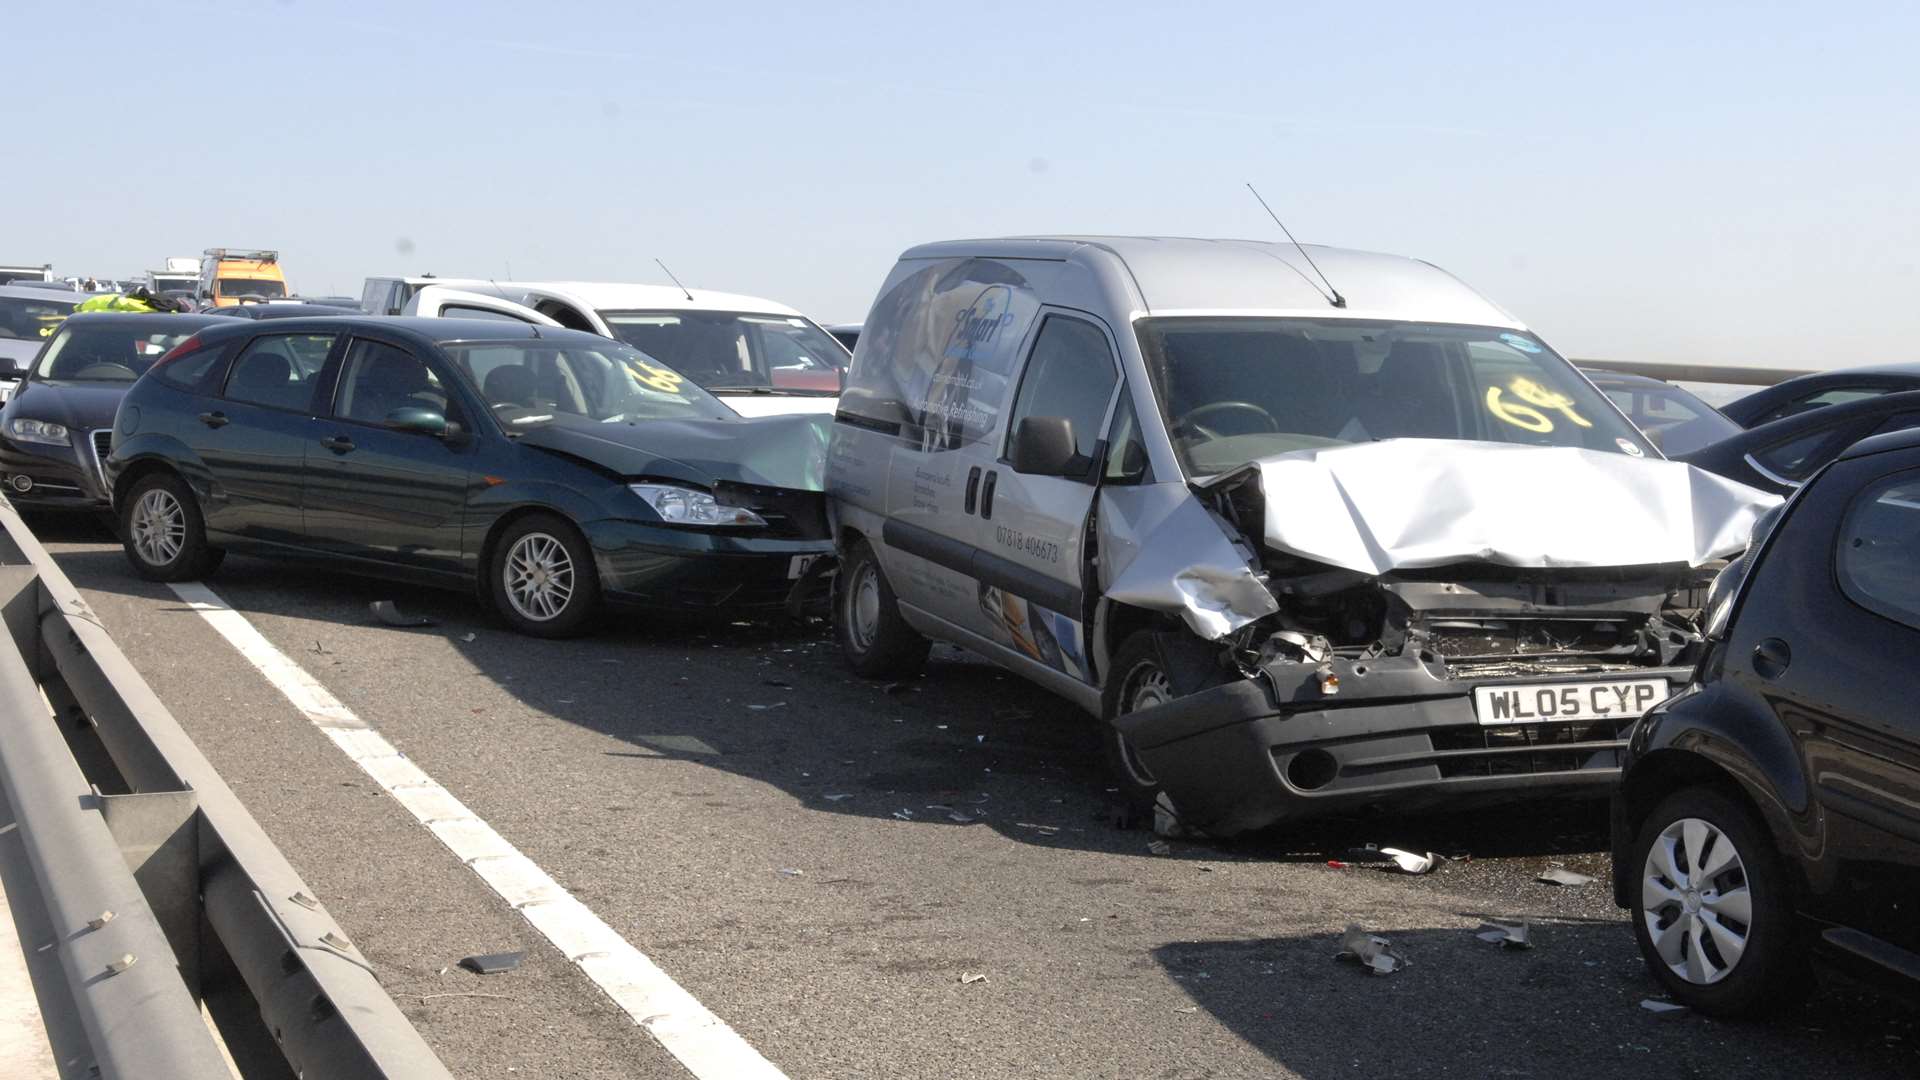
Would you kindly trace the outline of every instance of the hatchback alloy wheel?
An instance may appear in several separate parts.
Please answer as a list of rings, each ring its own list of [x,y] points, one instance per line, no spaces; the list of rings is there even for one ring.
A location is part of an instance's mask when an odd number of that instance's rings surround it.
[[[135,506],[131,522],[132,541],[140,557],[151,566],[162,567],[172,564],[179,556],[185,542],[187,523],[185,510],[171,492],[156,486],[143,493]]]
[[[1711,822],[1688,816],[1670,823],[1655,839],[1647,852],[1641,879],[1642,912],[1648,937],[1661,962],[1687,983],[1703,986],[1715,984],[1732,973],[1746,951],[1753,920],[1753,907],[1745,863],[1730,837]]]
[[[503,569],[503,582],[508,602],[517,614],[533,622],[549,622],[565,612],[573,597],[575,582],[573,562],[561,540],[545,533],[531,532],[520,537],[509,550]]]

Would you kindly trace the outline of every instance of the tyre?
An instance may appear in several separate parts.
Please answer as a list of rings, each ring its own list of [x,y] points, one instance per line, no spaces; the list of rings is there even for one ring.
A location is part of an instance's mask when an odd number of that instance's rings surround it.
[[[190,487],[174,473],[152,473],[135,482],[125,496],[118,519],[124,552],[136,573],[150,580],[168,582],[191,580],[208,575],[222,562],[224,551],[209,544],[197,500]]]
[[[526,516],[510,524],[495,545],[486,570],[488,588],[497,612],[516,630],[535,637],[559,638],[577,635],[586,629],[600,608],[601,594],[592,552],[579,531],[561,517],[545,513]]]
[[[1110,676],[1103,691],[1100,734],[1104,759],[1124,802],[1136,820],[1154,821],[1163,793],[1160,785],[1114,722],[1120,716],[1173,700],[1169,677],[1151,631],[1140,630],[1124,639],[1110,667]],[[1171,801],[1166,799],[1165,810],[1172,812]]]
[[[833,625],[843,653],[850,667],[858,674],[870,678],[906,678],[921,671],[932,647],[930,641],[907,624],[899,610],[897,600],[873,550],[865,541],[856,541],[849,551],[835,583],[833,599]]]
[[[1633,850],[1634,877],[1629,886],[1633,930],[1649,970],[1676,1001],[1706,1013],[1727,1016],[1755,1013],[1798,997],[1809,984],[1804,949],[1794,930],[1791,894],[1770,834],[1750,810],[1719,790],[1695,786],[1668,796],[1643,823]]]

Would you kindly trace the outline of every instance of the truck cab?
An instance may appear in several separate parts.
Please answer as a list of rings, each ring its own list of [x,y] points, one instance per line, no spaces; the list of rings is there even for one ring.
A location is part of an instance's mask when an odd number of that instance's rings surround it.
[[[279,264],[277,251],[261,249],[208,248],[202,255],[195,297],[216,307],[230,307],[241,303],[243,297],[269,300],[286,297],[290,292]]]

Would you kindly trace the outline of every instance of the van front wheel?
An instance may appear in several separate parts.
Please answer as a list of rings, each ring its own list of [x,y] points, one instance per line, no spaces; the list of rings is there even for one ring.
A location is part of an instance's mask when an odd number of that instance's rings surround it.
[[[1152,816],[1162,787],[1114,721],[1121,716],[1173,700],[1169,678],[1151,632],[1142,630],[1127,636],[1116,653],[1110,668],[1111,674],[1103,694],[1101,736],[1106,763],[1122,797],[1133,812]]]
[[[848,664],[856,673],[869,678],[903,678],[920,672],[929,654],[931,643],[906,623],[898,608],[897,600],[871,547],[865,541],[856,541],[847,553],[845,563],[836,578],[833,610],[835,631]]]

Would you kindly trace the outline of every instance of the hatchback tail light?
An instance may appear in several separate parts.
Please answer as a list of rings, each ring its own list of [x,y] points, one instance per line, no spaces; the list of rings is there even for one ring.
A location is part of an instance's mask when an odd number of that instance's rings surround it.
[[[197,350],[202,344],[200,333],[195,333],[181,341],[161,356],[152,366],[158,368]]]

